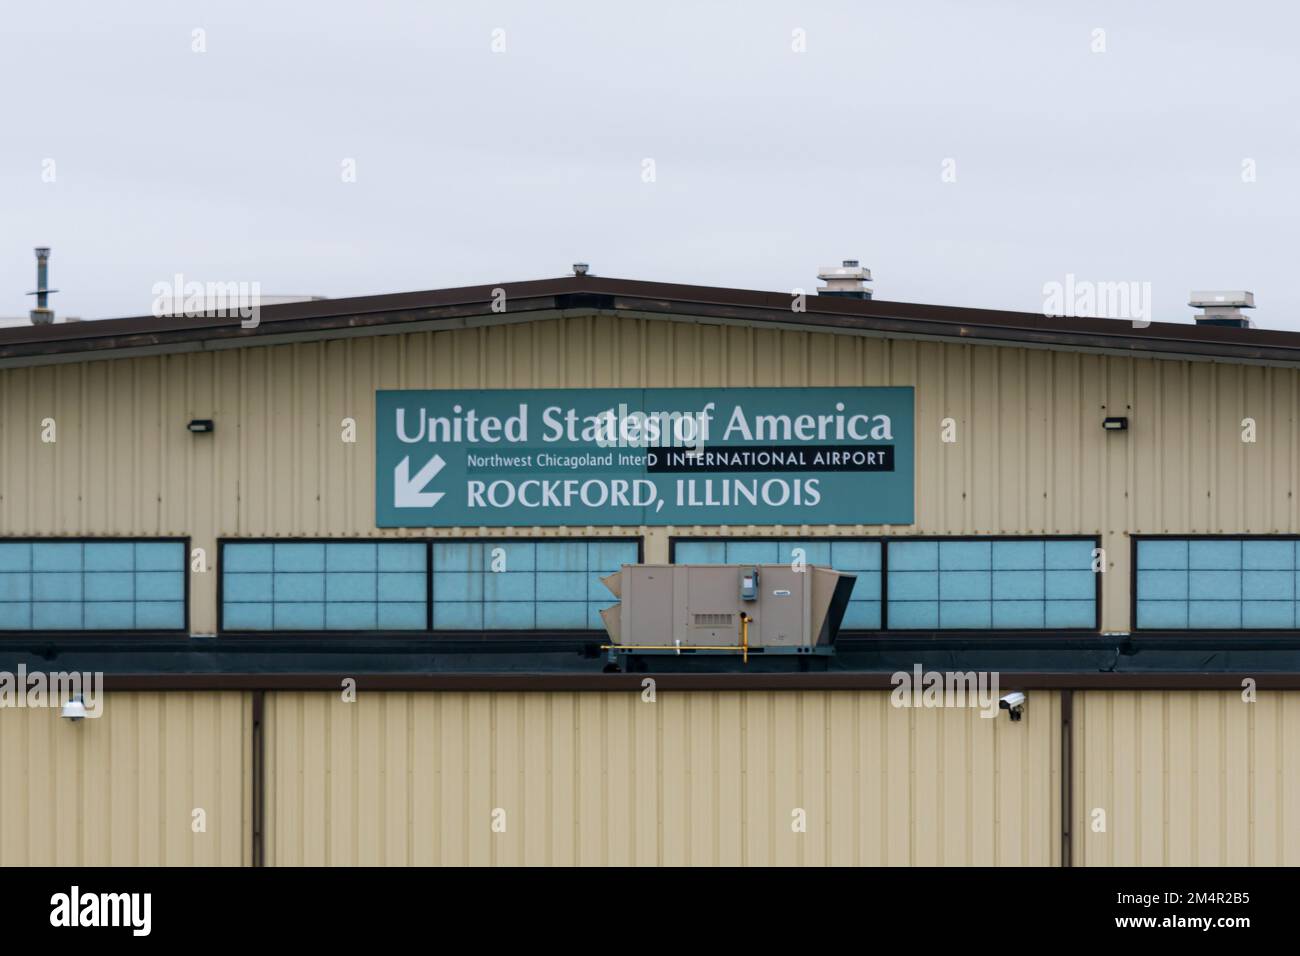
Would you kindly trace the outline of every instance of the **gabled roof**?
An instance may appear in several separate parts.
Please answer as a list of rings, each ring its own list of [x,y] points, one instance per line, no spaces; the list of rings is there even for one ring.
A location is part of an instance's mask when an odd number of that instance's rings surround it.
[[[1158,322],[1139,329],[1126,320],[1048,317],[1041,314],[807,295],[803,311],[794,311],[789,293],[637,281],[588,275],[529,281],[263,306],[257,328],[241,329],[239,317],[140,317],[0,329],[0,365],[23,365],[124,355],[270,344],[274,342],[455,327],[486,322],[518,322],[551,317],[569,311],[636,314],[683,320],[813,329],[884,336],[1132,354],[1143,357],[1173,357],[1289,365],[1300,364],[1300,333]],[[506,311],[494,313],[492,306],[498,290],[505,290]]]

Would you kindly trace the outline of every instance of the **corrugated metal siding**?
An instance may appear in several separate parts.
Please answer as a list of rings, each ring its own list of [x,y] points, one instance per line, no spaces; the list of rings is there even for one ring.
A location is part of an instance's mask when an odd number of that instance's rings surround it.
[[[418,864],[781,865],[1049,865],[1059,863],[1059,697],[1036,692],[1031,716],[1019,723],[980,717],[975,709],[895,709],[884,692],[663,692],[650,704],[637,693],[361,693],[354,704],[321,692],[266,695],[268,865]],[[792,832],[792,810],[806,811],[807,832]],[[506,832],[493,833],[492,814],[504,809]]]
[[[1238,692],[1088,692],[1075,694],[1074,832],[1072,853],[1076,865],[1191,866],[1300,865],[1300,692],[1262,692],[1255,703],[1246,703]],[[1093,810],[1105,810],[1105,833],[1092,830]]]
[[[0,775],[0,866],[31,865],[85,866],[238,865],[251,862],[251,703],[246,693],[113,693],[105,695],[103,716],[74,723],[60,718],[58,709],[0,709],[0,753],[5,769]],[[198,807],[206,812],[206,833],[192,832],[193,812]]]
[[[374,535],[373,421],[375,389],[401,387],[765,386],[912,385],[917,387],[917,524],[909,528],[842,526],[835,533],[1101,533],[1113,571],[1104,578],[1103,627],[1123,631],[1129,625],[1128,531],[1153,533],[1300,532],[1293,481],[1300,452],[1295,416],[1300,393],[1296,370],[898,340],[621,317],[588,316],[495,326],[0,371],[0,534],[189,534],[213,559],[216,537],[227,535]],[[215,581],[194,583],[192,630],[209,634],[216,628]],[[644,530],[647,561],[666,561],[669,534],[708,532],[708,528]],[[216,434],[193,437],[183,427],[190,418],[215,418]],[[1108,435],[1100,426],[1106,414],[1129,416],[1130,431]],[[349,416],[359,424],[356,444],[342,443],[340,421]],[[58,443],[40,443],[40,421],[56,418]],[[941,422],[947,416],[957,420],[957,444],[940,441]],[[1257,421],[1257,443],[1241,442],[1241,420]],[[774,529],[733,526],[732,534],[766,533]],[[518,533],[563,534],[565,530],[519,528]]]

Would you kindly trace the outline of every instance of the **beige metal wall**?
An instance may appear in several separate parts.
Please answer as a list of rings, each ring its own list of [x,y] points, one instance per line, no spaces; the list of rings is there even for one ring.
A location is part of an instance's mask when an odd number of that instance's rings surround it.
[[[374,535],[374,391],[394,387],[771,386],[912,385],[917,388],[917,524],[908,528],[841,526],[834,533],[1101,533],[1112,572],[1104,578],[1103,627],[1124,631],[1130,622],[1127,532],[1300,532],[1296,488],[1300,388],[1296,370],[911,341],[619,317],[585,316],[527,323],[155,357],[0,370],[0,534],[189,535],[212,556],[218,535]],[[212,577],[194,580],[192,630],[214,631],[216,585]],[[666,561],[668,536],[707,528],[648,528],[646,559]],[[215,419],[215,435],[191,436],[183,426],[193,417]],[[1108,414],[1129,416],[1130,432],[1106,434],[1099,423]],[[730,533],[813,533],[817,529],[734,527]],[[356,444],[341,442],[341,420],[351,417],[359,424]],[[41,421],[55,418],[58,442],[41,443]],[[941,442],[941,421],[955,419],[957,443]],[[1242,443],[1242,421],[1256,420],[1257,442]],[[516,533],[565,535],[566,530],[519,528]],[[582,529],[581,533],[625,533],[639,529]]]
[[[238,865],[251,863],[251,700],[245,693],[114,693],[105,694],[102,717],[73,722],[60,718],[58,709],[0,709],[0,866]],[[205,810],[205,832],[194,832],[194,809]]]
[[[1187,866],[1300,865],[1300,692],[1261,692],[1253,704],[1236,692],[1125,692],[1093,691],[1075,694],[1073,840],[1074,865]]]
[[[751,865],[1048,865],[1059,864],[1059,702],[1055,694],[1035,694],[1032,719],[1016,723],[964,709],[897,709],[884,692],[660,692],[652,704],[639,693],[361,693],[353,704],[332,693],[272,693],[266,701],[268,865],[424,864]],[[791,830],[794,810],[806,812],[806,833]],[[495,810],[504,811],[505,833],[492,831]]]

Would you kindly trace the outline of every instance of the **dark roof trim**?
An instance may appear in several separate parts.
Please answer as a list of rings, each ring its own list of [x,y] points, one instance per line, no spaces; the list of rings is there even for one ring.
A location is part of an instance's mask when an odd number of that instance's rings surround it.
[[[892,690],[895,686],[890,673],[723,673],[693,674],[652,672],[629,674],[559,674],[537,675],[496,673],[460,674],[354,674],[358,691],[492,691],[515,692],[602,691],[641,692],[645,679],[653,677],[657,690],[701,691],[716,690]],[[1242,690],[1242,675],[1190,672],[1099,673],[1002,672],[998,675],[1001,690]],[[106,691],[280,690],[285,691],[341,691],[340,674],[229,674],[108,674],[103,678]],[[1300,690],[1300,673],[1260,673],[1252,675],[1259,691]]]
[[[1037,314],[807,295],[805,312],[792,311],[790,294],[585,276],[264,306],[257,329],[241,329],[238,317],[143,317],[0,329],[0,361],[82,354],[83,358],[110,357],[116,350],[182,348],[190,344],[257,345],[260,338],[289,336],[323,338],[352,331],[393,332],[410,323],[445,323],[452,328],[469,319],[522,320],[533,314],[569,310],[645,313],[673,317],[963,340],[979,343],[1009,344],[1300,365],[1300,332],[1162,323],[1136,329],[1128,321],[1090,318],[1052,318]],[[505,289],[507,312],[492,312],[493,293]]]

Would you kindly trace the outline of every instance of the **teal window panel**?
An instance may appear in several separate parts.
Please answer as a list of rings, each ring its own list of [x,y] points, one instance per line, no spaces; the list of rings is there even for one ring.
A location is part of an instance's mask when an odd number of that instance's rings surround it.
[[[536,543],[536,555],[537,567],[542,570],[560,572],[586,572],[588,568],[587,561],[587,541],[548,542]]]
[[[1139,602],[1149,600],[1154,601],[1187,600],[1189,596],[1188,591],[1188,571],[1178,571],[1152,570],[1140,572],[1137,581],[1137,594]]]
[[[83,600],[83,576],[80,572],[53,571],[49,572],[34,572],[32,576],[33,592],[33,600],[43,602],[78,603]]]
[[[32,626],[32,604],[27,601],[18,602],[6,601],[0,601],[0,630],[30,630]]]
[[[423,608],[427,595],[427,576],[423,573],[401,572],[381,572],[377,575],[378,601],[382,603],[419,603]]]
[[[180,629],[184,627],[184,601],[163,602],[145,601],[137,601],[135,605],[135,627],[139,629],[157,630]]]
[[[454,630],[482,630],[484,626],[483,603],[477,600],[476,602],[435,602],[433,609],[433,625],[435,629]]]
[[[276,572],[274,576],[274,598],[277,603],[323,603],[325,596],[325,576],[323,572]]]
[[[889,606],[889,629],[937,629],[939,625],[939,601],[895,601],[891,598]]]
[[[185,590],[184,573],[179,571],[147,571],[141,572],[137,571],[134,575],[134,591],[136,599],[142,601],[183,601]],[[87,575],[88,585],[91,576]]]
[[[273,547],[270,543],[226,543],[222,549],[222,558],[223,570],[228,573],[263,572],[269,573],[274,570]]]
[[[588,543],[588,568],[597,573],[609,574],[617,571],[625,564],[634,564],[638,562],[639,546],[637,542],[625,541],[599,542],[592,541]]]
[[[932,541],[905,542],[893,541],[888,544],[888,562],[890,574],[897,571],[937,571],[939,566],[939,553],[938,542]]]
[[[587,629],[587,601],[539,601],[536,605],[536,628],[541,629]]]
[[[941,541],[939,545],[939,569],[945,571],[987,570],[991,568],[991,541]]]
[[[674,563],[681,564],[722,564],[727,563],[725,542],[720,541],[684,541],[676,542],[674,546]]]
[[[780,562],[780,553],[777,541],[728,541],[726,548],[727,555],[724,563],[735,564],[772,564]]]
[[[1245,600],[1242,604],[1242,628],[1290,629],[1295,627],[1295,604],[1293,600]]]
[[[425,543],[392,543],[382,542],[377,545],[377,571],[384,572],[426,573],[427,569],[427,549]]]
[[[435,603],[481,602],[483,598],[483,572],[452,572],[434,571],[433,576],[433,598]]]
[[[1095,602],[1097,582],[1096,572],[1089,570],[1049,570],[1044,573],[1045,597],[1050,600],[1082,600]]]
[[[31,626],[37,631],[82,631],[82,601],[57,601],[53,602],[33,601],[31,607]]]
[[[858,630],[879,630],[881,626],[881,611],[882,605],[879,600],[865,601],[852,600],[848,603],[841,629]]]
[[[275,542],[274,547],[274,569],[277,573],[286,572],[325,572],[325,543],[285,543]]]
[[[1291,570],[1295,568],[1296,541],[1291,540],[1267,540],[1263,541],[1242,541],[1242,567],[1248,570]]]
[[[323,629],[325,624],[325,602],[277,601],[273,606],[273,627],[277,630],[308,630]]]
[[[135,548],[133,542],[88,542],[84,543],[84,570],[88,572],[133,570],[135,565]]]
[[[1238,540],[1225,541],[1209,540],[1190,540],[1188,544],[1188,568],[1195,570],[1239,570],[1242,565],[1242,542]]]
[[[991,601],[941,601],[939,607],[940,627],[944,629],[986,629],[992,627],[991,616]]]
[[[1138,628],[1161,629],[1186,629],[1188,625],[1188,602],[1169,600],[1139,600],[1137,618]]]
[[[358,602],[373,603],[377,600],[377,572],[330,572],[325,574],[325,600],[330,603]]]
[[[330,602],[325,604],[325,629],[338,629],[361,630],[378,628],[377,602],[355,601],[353,602]]]
[[[30,572],[32,568],[32,547],[30,542],[0,542],[0,572]]]
[[[135,605],[133,601],[121,602],[88,601],[84,605],[84,629],[130,629],[135,627]]]
[[[1042,629],[1046,627],[1046,615],[1045,602],[1041,600],[1006,600],[994,602],[992,608],[992,627],[1010,629]]]
[[[1294,575],[1290,570],[1253,570],[1241,576],[1242,599],[1260,601],[1293,601],[1295,596]]]
[[[1222,571],[1193,570],[1188,573],[1189,596],[1202,600],[1237,601],[1241,600],[1242,576],[1240,570]]]
[[[873,601],[878,602],[882,599],[882,577],[880,573],[872,573],[868,571],[851,571],[846,573],[855,575],[855,581],[851,596],[853,600]]]
[[[536,595],[538,602],[573,601],[587,601],[587,574],[583,572],[536,572]]]
[[[227,604],[251,602],[271,602],[274,596],[273,585],[273,577],[271,573],[227,573],[223,579],[223,599]]]
[[[937,572],[915,571],[897,571],[892,569],[888,573],[888,590],[891,607],[890,616],[893,625],[893,604],[897,602],[937,600],[939,596],[939,576]]]
[[[0,603],[17,602],[28,602],[32,599],[31,575],[28,571],[18,572],[6,571],[8,572],[0,572]]]
[[[1085,629],[1097,627],[1095,600],[1046,600],[1044,610],[1044,627],[1051,629]]]
[[[830,567],[843,571],[881,571],[881,565],[882,546],[880,542],[872,541],[831,541]]]
[[[1045,596],[1045,573],[1041,570],[999,570],[992,573],[992,596],[997,601],[1041,601]],[[1069,574],[1074,572],[1059,572]]]
[[[82,563],[83,547],[82,543],[62,542],[57,543],[45,542],[34,542],[32,546],[32,570],[36,572],[82,572]]]
[[[1098,547],[1094,539],[1073,539],[1069,540],[1044,540],[1044,552],[1045,566],[1047,570],[1060,570],[1093,571],[1093,551]]]
[[[1040,570],[1045,568],[1045,542],[1041,540],[1032,540],[1028,541],[992,541],[992,568],[997,571]]]
[[[381,601],[377,608],[377,625],[380,630],[424,630],[426,626],[427,606],[424,601],[415,602]]]
[[[133,601],[136,596],[135,580],[136,575],[129,571],[119,572],[87,572],[83,578],[84,598],[87,602],[98,601]]]
[[[1139,570],[1184,570],[1188,568],[1188,540],[1139,540],[1138,545],[1137,561]]]
[[[939,573],[939,597],[941,601],[988,601],[991,597],[991,573],[987,571],[944,571]]]
[[[535,628],[535,602],[531,599],[518,601],[486,600],[483,606],[483,627],[488,630],[498,629],[509,630],[527,630]]]
[[[434,572],[481,572],[483,565],[483,545],[478,542],[441,541],[432,543]]]
[[[1188,627],[1193,629],[1200,628],[1240,628],[1242,622],[1241,603],[1237,601],[1193,600],[1188,603]]]
[[[225,602],[223,606],[223,629],[235,631],[270,630],[274,627],[272,610],[274,604],[266,603]]]
[[[533,602],[536,598],[536,573],[529,571],[511,571],[513,572],[491,573],[485,575],[483,585],[483,594],[485,602]]]
[[[378,570],[378,545],[374,543],[354,542],[327,543],[325,547],[325,571],[330,572],[369,572],[373,574]]]
[[[79,600],[74,602],[58,602],[52,603],[32,602],[32,627],[37,630],[83,630],[83,605]]]
[[[187,559],[184,542],[159,542],[135,541],[134,546],[135,554],[134,571],[168,571],[184,573]]]

